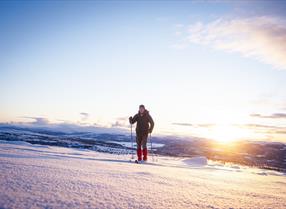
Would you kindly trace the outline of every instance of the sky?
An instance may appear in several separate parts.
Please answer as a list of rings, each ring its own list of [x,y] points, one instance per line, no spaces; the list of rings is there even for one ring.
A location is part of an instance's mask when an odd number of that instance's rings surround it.
[[[127,117],[136,114],[139,104],[144,104],[149,111],[155,122],[154,134],[166,134],[201,137],[227,141],[242,139],[272,141],[286,141],[286,4],[284,0],[264,1],[199,1],[161,1],[0,1],[0,122],[5,123],[59,124],[69,124],[129,129]]]

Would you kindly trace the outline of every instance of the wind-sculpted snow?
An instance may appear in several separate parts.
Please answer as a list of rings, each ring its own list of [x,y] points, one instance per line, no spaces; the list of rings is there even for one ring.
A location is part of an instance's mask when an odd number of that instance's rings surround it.
[[[183,162],[187,164],[187,165],[194,166],[203,166],[207,165],[208,161],[207,163],[207,158],[205,157],[199,156],[201,157],[195,157],[188,159],[183,160]]]
[[[198,208],[286,208],[286,177],[282,173],[259,169],[254,169],[233,165],[228,166],[210,161],[203,157],[190,159],[155,156],[155,162],[150,156],[150,162],[146,164],[135,164],[129,162],[130,156],[101,153],[90,150],[38,145],[33,145],[23,142],[12,142],[0,141],[0,208],[92,208]],[[198,166],[193,166],[195,161]]]

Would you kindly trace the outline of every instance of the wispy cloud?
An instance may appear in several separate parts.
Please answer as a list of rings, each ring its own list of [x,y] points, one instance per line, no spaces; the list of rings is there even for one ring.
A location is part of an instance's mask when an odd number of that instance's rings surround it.
[[[172,123],[172,125],[185,126],[193,126],[193,124],[189,123],[182,123],[176,122],[178,123]]]
[[[268,125],[260,124],[250,123],[252,124],[236,125],[242,128],[245,128],[250,129],[256,132],[256,133],[271,134],[286,134],[286,127],[272,125]]]
[[[286,113],[274,113],[270,115],[268,115],[254,114],[250,114],[251,117],[263,118],[278,119],[286,119]]]
[[[32,119],[34,121],[30,122],[30,124],[37,125],[45,125],[49,124],[49,120],[47,118],[43,117],[37,117],[25,116],[20,118]]]
[[[129,121],[127,116],[125,117],[120,117],[116,118],[115,122],[111,124],[111,127],[118,128],[125,128],[129,127]]]
[[[188,36],[183,40],[186,45],[193,43],[211,46],[216,49],[225,50],[231,52],[237,52],[247,57],[251,57],[265,63],[270,64],[276,68],[286,70],[286,20],[282,18],[271,16],[261,16],[257,17],[228,19],[218,19],[208,23],[196,22],[188,27]],[[182,48],[182,40],[178,45]]]
[[[88,120],[89,116],[89,113],[83,112],[80,113],[81,117],[81,120],[85,121]]]
[[[43,117],[24,116],[20,118],[30,119],[33,121],[29,122],[25,122],[27,121],[21,122],[10,122],[11,125],[13,125],[32,128],[38,128],[38,127],[47,129],[48,130],[64,132],[70,133],[77,132],[84,132],[105,133],[124,133],[127,131],[123,128],[123,124],[119,124],[118,126],[114,125],[110,127],[111,126],[100,125],[95,123],[93,124],[83,123],[79,122],[75,122],[59,119],[58,118],[59,123],[55,123],[48,120],[47,118]],[[120,117],[119,120],[120,122]]]
[[[215,126],[215,124],[209,123],[195,124],[187,123],[175,122],[177,123],[172,123],[172,125],[185,126],[193,127],[198,128],[210,128],[214,126]]]
[[[267,125],[261,124],[249,123],[251,124],[237,125],[241,127],[246,127],[252,129],[276,129],[281,127],[271,125]]]
[[[203,124],[196,124],[196,126],[203,128],[211,128],[217,125],[215,124],[209,123],[205,123]]]

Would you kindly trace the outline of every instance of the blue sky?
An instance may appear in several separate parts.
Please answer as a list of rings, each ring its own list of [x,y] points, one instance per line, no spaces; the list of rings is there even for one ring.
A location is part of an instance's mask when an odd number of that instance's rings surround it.
[[[270,140],[284,140],[285,136],[286,117],[282,114],[286,113],[286,66],[285,62],[286,46],[285,2],[281,1],[268,2],[264,1],[174,1],[70,1],[1,1],[0,6],[0,122],[28,122],[33,119],[44,118],[47,123],[70,123],[89,125],[128,127],[126,118],[135,113],[142,102],[148,108],[156,123],[155,134],[175,134],[213,138],[227,140],[240,138]],[[270,117],[278,112],[280,117]]]

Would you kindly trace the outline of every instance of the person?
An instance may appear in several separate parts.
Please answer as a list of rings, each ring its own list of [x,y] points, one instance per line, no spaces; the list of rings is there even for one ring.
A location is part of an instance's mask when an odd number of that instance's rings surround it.
[[[138,113],[133,116],[135,117],[130,116],[129,119],[130,124],[135,124],[133,123],[137,122],[136,127],[136,137],[137,149],[137,153],[138,161],[142,161],[142,152],[143,154],[143,160],[146,161],[147,161],[147,157],[148,153],[147,148],[147,143],[148,133],[152,133],[154,126],[154,122],[148,110],[146,110],[144,105],[141,105],[140,104]],[[143,150],[141,148],[142,146]]]

